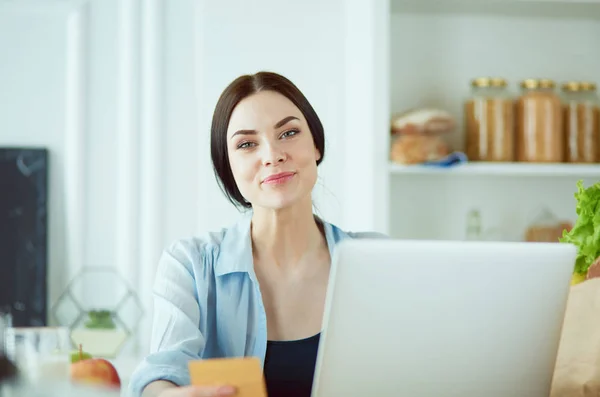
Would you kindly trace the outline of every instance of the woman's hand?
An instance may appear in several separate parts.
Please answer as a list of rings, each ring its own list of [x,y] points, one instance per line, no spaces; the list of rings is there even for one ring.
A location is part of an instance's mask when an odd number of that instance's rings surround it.
[[[224,397],[235,396],[236,392],[235,388],[231,386],[187,386],[183,387],[171,388],[163,391],[158,397]]]

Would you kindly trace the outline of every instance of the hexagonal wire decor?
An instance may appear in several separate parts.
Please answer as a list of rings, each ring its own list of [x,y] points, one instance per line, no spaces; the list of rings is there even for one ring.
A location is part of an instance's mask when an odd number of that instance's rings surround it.
[[[84,351],[98,357],[116,357],[124,345],[136,332],[143,314],[142,305],[137,295],[126,280],[112,267],[84,267],[71,281],[52,309],[53,318],[59,325],[69,327],[71,331],[71,337],[74,347],[81,344]]]

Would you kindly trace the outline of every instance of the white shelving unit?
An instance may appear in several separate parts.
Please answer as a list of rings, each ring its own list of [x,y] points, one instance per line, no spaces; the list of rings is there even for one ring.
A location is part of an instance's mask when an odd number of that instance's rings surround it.
[[[520,239],[526,227],[546,207],[559,218],[574,221],[576,181],[583,180],[586,185],[600,181],[600,165],[503,163],[469,163],[447,169],[389,164],[389,124],[392,114],[417,107],[436,107],[451,111],[458,123],[457,133],[448,139],[453,149],[462,150],[464,141],[462,106],[470,91],[470,80],[480,76],[498,76],[506,78],[513,93],[518,94],[520,81],[526,78],[551,78],[559,83],[569,80],[588,80],[600,83],[600,1],[536,0],[390,0],[373,2],[361,10],[347,6],[349,26],[347,44],[351,64],[346,71],[349,80],[362,61],[361,77],[347,82],[349,97],[362,97],[347,104],[348,135],[352,138],[347,151],[358,163],[347,165],[348,207],[360,220],[363,213],[370,212],[374,221],[357,223],[357,227],[369,226],[398,238],[464,239],[467,213],[474,208],[481,211],[484,228],[501,230],[503,239]],[[353,22],[360,10],[363,15],[361,21],[366,27],[360,31]],[[359,30],[362,36],[352,35],[351,29]],[[364,131],[370,126],[373,134]]]
[[[420,165],[402,165],[391,163],[389,167],[389,172],[393,175],[399,176],[406,175],[414,175],[453,176],[462,177],[467,176],[510,177],[551,177],[566,177],[583,178],[587,177],[600,179],[600,165],[574,164],[510,163],[500,163],[472,162],[470,163],[465,163],[445,168]]]
[[[462,150],[464,141],[462,119],[462,103],[469,93],[471,79],[480,76],[501,76],[508,79],[511,90],[517,95],[519,81],[526,78],[546,77],[560,82],[573,79],[600,81],[600,2],[596,1],[415,1],[397,0],[390,3],[390,105],[392,113],[419,106],[439,107],[453,113],[459,123],[458,132],[449,140],[455,149]],[[576,180],[582,179],[588,184],[600,179],[600,165],[501,163],[469,163],[446,169],[419,166],[409,167],[389,166],[389,232],[396,237],[459,239],[464,238],[468,210],[477,208],[482,212],[484,228],[501,230],[500,239],[519,239],[527,226],[543,208],[547,208],[559,217],[574,221],[575,217],[574,193]]]

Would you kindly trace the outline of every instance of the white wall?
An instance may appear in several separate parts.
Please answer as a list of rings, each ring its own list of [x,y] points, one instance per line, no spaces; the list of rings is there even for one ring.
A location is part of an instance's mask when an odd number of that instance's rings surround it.
[[[327,143],[324,162],[320,168],[320,179],[314,196],[319,213],[335,222],[341,221],[341,179],[336,177],[336,172],[343,163],[343,152],[339,148],[344,126],[343,115],[343,71],[344,38],[342,4],[339,0],[324,2],[314,0],[283,3],[275,0],[245,1],[227,0],[218,2],[206,1],[198,14],[197,30],[198,62],[199,124],[200,150],[208,154],[210,119],[219,94],[229,82],[239,75],[264,70],[279,72],[287,76],[302,90],[318,113],[325,129]],[[206,210],[199,214],[199,225],[213,229],[233,220],[237,215],[229,203],[222,200],[221,195],[213,181],[208,156],[200,156],[200,169],[204,171],[207,189],[205,199],[213,205],[209,208],[223,215],[216,217]]]
[[[78,6],[74,3],[67,4],[41,5],[25,3],[0,3],[0,133],[0,146],[46,146],[50,151],[49,165],[53,171],[50,175],[49,197],[50,203],[48,218],[51,232],[49,238],[49,261],[52,266],[49,273],[49,295],[52,302],[57,298],[64,283],[64,275],[73,276],[78,264],[84,261],[85,243],[81,236],[85,222],[81,222],[85,171],[82,167],[84,154],[81,150],[85,109],[85,93],[80,76],[85,70],[79,44],[84,29],[80,19],[83,14],[72,14],[71,10]]]
[[[150,290],[158,255],[168,241],[228,225],[238,217],[238,211],[224,199],[214,179],[209,158],[209,124],[217,97],[227,84],[240,74],[268,70],[283,73],[295,82],[312,103],[325,125],[327,148],[314,198],[318,212],[330,221],[346,226],[371,228],[375,200],[359,222],[351,223],[363,191],[345,171],[347,148],[361,148],[365,124],[348,124],[348,96],[367,92],[369,83],[363,74],[377,74],[371,62],[361,70],[361,62],[368,62],[372,35],[367,31],[363,43],[349,57],[346,36],[350,30],[358,38],[362,28],[346,24],[349,17],[356,19],[369,2],[362,0],[351,2],[358,6],[345,15],[343,0],[323,2],[316,0],[283,3],[273,0],[245,1],[141,0],[104,0],[48,2],[36,0],[23,3],[1,3],[0,17],[0,145],[47,145],[51,150],[50,301],[53,305],[70,278],[85,266],[114,266],[141,295],[147,311],[151,310]],[[97,288],[86,286],[87,299],[115,292],[109,284]],[[373,95],[360,96],[351,103],[355,111]],[[150,316],[145,317],[141,341],[147,341]],[[354,206],[344,207],[344,196],[350,192],[354,197]],[[350,59],[355,67],[349,78],[345,65]],[[347,83],[356,79],[364,85],[347,88]]]

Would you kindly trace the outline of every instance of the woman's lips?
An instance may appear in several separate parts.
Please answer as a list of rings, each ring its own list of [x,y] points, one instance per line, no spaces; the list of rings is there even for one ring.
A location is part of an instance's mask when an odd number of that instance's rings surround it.
[[[263,180],[263,183],[268,184],[281,184],[285,183],[291,179],[291,178],[296,174],[292,172],[284,172],[280,173],[269,176]]]

